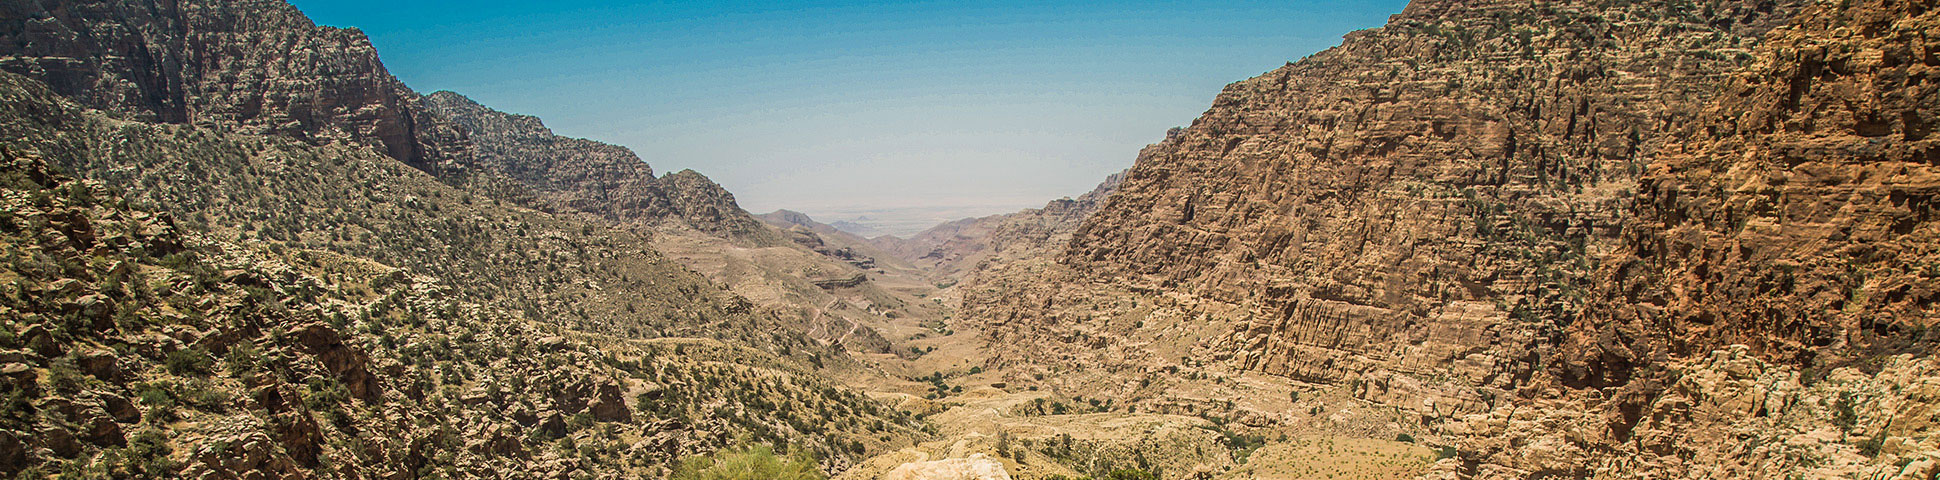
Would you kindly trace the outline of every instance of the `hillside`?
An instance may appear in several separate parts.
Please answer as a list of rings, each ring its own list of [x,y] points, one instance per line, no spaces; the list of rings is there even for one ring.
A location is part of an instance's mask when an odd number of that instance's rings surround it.
[[[1268,431],[1359,432],[1375,439],[1400,435],[1454,447],[1457,459],[1434,470],[1460,476],[1742,476],[1808,468],[1838,475],[1899,470],[1926,446],[1881,455],[1880,442],[1920,439],[1924,421],[1881,422],[1890,412],[1928,412],[1922,394],[1886,393],[1878,410],[1856,407],[1881,392],[1903,392],[1931,373],[1924,327],[1932,322],[1922,272],[1927,252],[1926,166],[1920,163],[1932,101],[1919,35],[1929,8],[1918,1],[1793,5],[1760,2],[1701,2],[1695,9],[1650,2],[1414,2],[1384,28],[1350,34],[1341,46],[1227,87],[1204,117],[1143,154],[1106,205],[1086,219],[1055,261],[999,262],[985,283],[964,292],[965,316],[984,322],[993,367],[1008,380],[1069,393],[1102,392],[1131,404],[1130,411],[1195,412],[1242,421]],[[1788,381],[1794,388],[1782,397],[1754,397],[1792,407],[1754,407],[1755,423],[1734,422],[1728,394],[1756,382]],[[1758,449],[1757,444],[1790,441],[1791,449]]]
[[[470,145],[470,162],[506,175],[535,192],[544,203],[558,209],[593,213],[619,221],[671,222],[715,234],[770,245],[779,241],[736,204],[732,195],[702,175],[687,169],[656,178],[651,167],[628,149],[609,144],[555,135],[538,118],[495,111],[454,92],[442,91],[423,97],[429,112],[464,133]]]
[[[738,436],[805,447],[838,466],[869,448],[897,445],[917,432],[913,421],[767,354],[704,339],[631,340],[579,333],[460,299],[436,280],[368,260],[262,240],[228,241],[201,233],[170,215],[131,209],[102,184],[66,178],[37,158],[9,151],[0,170],[0,245],[5,246],[7,295],[0,302],[7,407],[0,419],[0,473],[36,478],[60,473],[102,478],[249,478],[266,475],[306,478],[434,477],[552,478],[583,475],[655,475],[675,458],[714,450]]]

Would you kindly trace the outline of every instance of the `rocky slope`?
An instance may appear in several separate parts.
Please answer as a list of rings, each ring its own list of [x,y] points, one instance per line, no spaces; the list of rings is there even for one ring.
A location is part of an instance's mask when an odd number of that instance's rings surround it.
[[[1940,113],[1940,89],[1934,83],[1940,48],[1926,38],[1940,20],[1931,1],[1858,1],[1814,6],[1789,27],[1773,33],[1758,53],[1758,62],[1731,80],[1700,118],[1676,134],[1681,140],[1661,155],[1644,178],[1620,251],[1599,282],[1613,302],[1571,332],[1579,340],[1617,347],[1600,339],[1621,338],[1623,345],[1566,367],[1564,378],[1587,384],[1618,382],[1626,376],[1623,366],[1743,344],[1768,361],[1804,366],[1840,366],[1884,354],[1933,351],[1924,329],[1940,320],[1932,307],[1940,298],[1940,254],[1933,247],[1940,236],[1931,199],[1940,191],[1940,142],[1931,137]]]
[[[762,352],[706,340],[631,340],[577,333],[465,300],[434,280],[371,261],[277,241],[232,242],[201,234],[169,215],[132,209],[101,184],[65,178],[37,158],[9,149],[0,163],[0,251],[7,294],[0,300],[0,380],[7,404],[0,411],[0,474],[36,478],[58,474],[103,478],[346,478],[658,476],[672,459],[719,448],[735,437],[801,446],[838,468],[870,449],[903,446],[917,433],[912,420]]]
[[[868,239],[873,245],[925,271],[930,278],[939,285],[952,285],[963,281],[986,260],[1007,254],[1016,258],[1042,258],[1043,249],[1060,248],[1082,221],[1102,206],[1115,190],[1123,176],[1122,172],[1108,177],[1091,191],[1073,199],[1068,197],[1049,202],[1042,208],[943,223],[905,239],[892,236],[884,236]]]
[[[1576,316],[1583,308],[1590,256],[1615,245],[1624,193],[1662,139],[1657,129],[1691,115],[1724,73],[1743,65],[1760,35],[1786,19],[1790,7],[1754,2],[1706,2],[1699,8],[1674,8],[1659,2],[1484,2],[1416,1],[1383,28],[1350,34],[1340,46],[1227,88],[1203,117],[1142,155],[1108,203],[1078,230],[1064,256],[1047,281],[1008,282],[1020,287],[966,296],[966,306],[1001,324],[993,334],[995,342],[1032,341],[1102,309],[1115,318],[1151,315],[1155,300],[1168,303],[1161,315],[1182,317],[1141,322],[1154,327],[1193,323],[1184,331],[1138,333],[1178,345],[1179,353],[1304,382],[1340,385],[1353,379],[1398,377],[1388,402],[1443,411],[1479,408],[1537,368],[1531,347],[1553,327],[1542,319]],[[1108,279],[1100,295],[1052,294],[1087,277]],[[1096,342],[1112,342],[1126,332],[1102,333]],[[1018,363],[1055,362],[1051,359],[1018,357]],[[1147,297],[1136,306],[1113,298]]]
[[[822,349],[804,335],[802,325],[787,324],[650,249],[651,232],[576,214],[548,214],[497,198],[452,187],[429,175],[363,147],[315,146],[286,137],[231,134],[190,127],[119,121],[81,110],[28,79],[0,73],[0,127],[6,148],[42,153],[50,163],[84,177],[119,186],[131,202],[178,216],[194,227],[236,240],[272,241],[375,260],[441,279],[466,298],[582,329],[642,337],[701,336],[745,343],[779,353]]]
[[[318,27],[293,6],[279,0],[205,1],[167,2],[147,0],[80,0],[55,2],[10,2],[0,16],[0,69],[40,80],[62,95],[91,108],[124,113],[136,120],[230,127],[244,133],[289,136],[319,144],[337,140],[371,145],[393,158],[427,169],[436,169],[460,156],[464,144],[460,134],[428,115],[418,95],[387,73],[367,38],[358,30]]]
[[[1143,154],[1107,205],[1084,223],[1057,262],[998,262],[984,288],[965,291],[965,313],[986,323],[994,366],[1015,381],[1126,398],[1135,410],[1192,409],[1270,429],[1359,429],[1374,436],[1403,434],[1460,449],[1433,474],[1467,478],[1585,477],[1744,478],[1808,471],[1817,475],[1930,477],[1930,355],[1932,235],[1932,88],[1931,2],[1701,2],[1688,8],[1657,2],[1416,2],[1382,28],[1349,35],[1341,46],[1229,87],[1194,125]],[[1386,424],[1367,423],[1369,409],[1407,414]],[[1310,397],[1327,391],[1349,393],[1347,405]]]
[[[441,90],[424,98],[430,113],[452,124],[469,139],[470,161],[493,171],[501,172],[534,191],[544,202],[562,210],[577,210],[624,221],[672,222],[709,232],[767,244],[778,243],[776,236],[736,204],[733,195],[697,172],[684,170],[656,178],[651,167],[626,148],[593,141],[555,135],[536,117],[504,113],[486,107],[456,93]]]
[[[1934,1],[1856,1],[1815,3],[1765,40],[1750,68],[1732,77],[1698,120],[1675,131],[1680,141],[1656,158],[1625,223],[1624,242],[1599,270],[1598,306],[1569,329],[1552,354],[1550,373],[1565,386],[1611,387],[1577,399],[1597,421],[1570,434],[1531,429],[1556,438],[1579,434],[1588,439],[1558,445],[1609,447],[1635,464],[1582,461],[1593,452],[1514,462],[1505,443],[1481,441],[1481,453],[1522,468],[1649,468],[1672,476],[1726,478],[1783,475],[1930,478],[1936,474],[1935,414],[1934,327],[1939,231],[1929,199],[1940,189],[1940,158],[1930,134],[1940,103],[1932,78],[1940,69],[1940,50],[1928,37],[1940,24]]]
[[[179,3],[148,0],[75,1],[12,4],[0,23],[0,69],[37,79],[86,107],[116,112],[135,120],[194,124],[247,134],[289,136],[316,145],[337,142],[369,146],[466,189],[552,210],[579,210],[621,220],[682,223],[690,227],[754,241],[778,241],[735,204],[732,195],[700,174],[685,170],[660,179],[629,150],[592,141],[555,136],[534,118],[497,112],[448,91],[422,97],[387,72],[367,38],[359,30],[319,27],[283,0],[199,0]]]

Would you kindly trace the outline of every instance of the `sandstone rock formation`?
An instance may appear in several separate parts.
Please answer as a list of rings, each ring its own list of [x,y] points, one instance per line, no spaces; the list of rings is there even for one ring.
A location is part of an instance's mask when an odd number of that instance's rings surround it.
[[[1227,88],[1195,124],[1143,153],[1113,198],[1080,228],[1058,262],[996,262],[963,302],[997,346],[990,366],[1128,394],[1146,406],[1220,402],[1185,390],[1244,391],[1262,384],[1187,386],[1266,373],[1301,391],[1343,389],[1358,400],[1416,413],[1424,433],[1459,449],[1459,461],[1438,471],[1463,477],[1594,476],[1737,477],[1807,469],[1832,475],[1925,475],[1926,446],[1884,451],[1923,434],[1860,419],[1928,408],[1916,401],[1875,411],[1841,399],[1909,389],[1872,382],[1926,382],[1918,364],[1932,351],[1931,220],[1933,88],[1930,2],[1703,2],[1689,9],[1653,2],[1416,2],[1382,28],[1350,35],[1341,46]],[[1775,406],[1697,414],[1684,407],[1693,390],[1816,391]],[[1270,425],[1308,425],[1306,416],[1254,397],[1222,409]],[[1711,371],[1748,369],[1792,378],[1718,387]],[[1163,379],[1177,370],[1191,375],[1170,389],[1114,385],[1110,378]],[[1721,355],[1760,366],[1722,367],[1701,360]],[[1775,440],[1795,450],[1759,447]]]
[[[1364,375],[1396,374],[1423,380],[1395,402],[1441,409],[1483,409],[1536,369],[1534,346],[1555,328],[1544,320],[1576,317],[1586,302],[1591,257],[1617,243],[1625,190],[1635,188],[1634,176],[1664,142],[1657,131],[1692,115],[1725,73],[1745,64],[1760,34],[1789,18],[1790,5],[1755,2],[1709,2],[1689,10],[1655,2],[1555,2],[1545,3],[1417,1],[1383,28],[1350,34],[1341,46],[1227,88],[1202,119],[1143,154],[1106,205],[1077,231],[1062,261],[1072,274],[965,299],[1002,325],[992,334],[996,343],[1022,341],[1059,328],[1058,313],[1095,309],[1079,296],[1051,294],[1086,277],[1101,277],[1130,292],[1181,292],[1190,297],[1178,314],[1212,326],[1175,333],[1199,355],[1303,382],[1339,384]],[[1187,320],[1144,322],[1155,327]]]
[[[431,170],[457,158],[464,143],[457,132],[427,115],[418,96],[387,72],[367,38],[359,30],[318,27],[294,7],[280,0],[215,1],[79,0],[58,2],[15,2],[0,17],[0,69],[40,80],[59,93],[91,108],[122,112],[137,120],[226,127],[253,134],[294,136],[315,143],[342,141],[371,145],[395,159]]]
[[[1611,300],[1589,321],[1571,327],[1573,338],[1604,353],[1570,357],[1561,376],[1590,384],[1620,382],[1632,367],[1663,357],[1698,354],[1732,344],[1746,345],[1766,360],[1798,366],[1835,367],[1901,352],[1931,353],[1935,340],[1924,331],[1939,321],[1940,279],[1940,229],[1931,200],[1940,188],[1940,142],[1931,136],[1940,116],[1940,90],[1931,79],[1940,74],[1940,48],[1926,38],[1940,20],[1931,1],[1856,1],[1814,6],[1764,42],[1752,67],[1732,78],[1696,121],[1674,134],[1677,139],[1643,179],[1620,253],[1597,283]]]

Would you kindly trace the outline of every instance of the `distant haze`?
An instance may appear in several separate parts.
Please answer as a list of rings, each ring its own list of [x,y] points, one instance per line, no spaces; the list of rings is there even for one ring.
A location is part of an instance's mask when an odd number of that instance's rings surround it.
[[[1345,32],[1379,25],[1405,1],[1180,2],[1086,4],[963,2],[852,5],[780,2],[603,2],[293,0],[320,24],[361,28],[374,40],[388,68],[418,91],[453,90],[500,110],[539,116],[558,133],[631,147],[660,173],[692,168],[723,184],[753,213],[792,208],[829,223],[866,216],[885,232],[907,234],[914,225],[1035,207],[1054,198],[1083,194],[1109,174],[1129,167],[1140,147],[1161,140],[1166,129],[1190,123],[1224,86],[1336,44]]]

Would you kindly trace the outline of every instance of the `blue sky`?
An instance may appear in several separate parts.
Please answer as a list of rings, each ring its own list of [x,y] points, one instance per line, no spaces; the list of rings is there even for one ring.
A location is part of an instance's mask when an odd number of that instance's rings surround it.
[[[1404,1],[1162,2],[1061,3],[1003,1],[946,3],[452,1],[442,0],[292,0],[321,25],[360,27],[372,38],[388,68],[417,91],[454,90],[500,110],[539,116],[558,133],[630,146],[660,173],[692,167],[728,187],[751,212],[791,207],[829,221],[862,215],[895,216],[923,210],[938,218],[1005,212],[1086,191],[1105,176],[1129,166],[1139,148],[1162,138],[1165,129],[1190,123],[1226,83],[1249,78],[1332,45],[1346,32],[1381,25]]]

